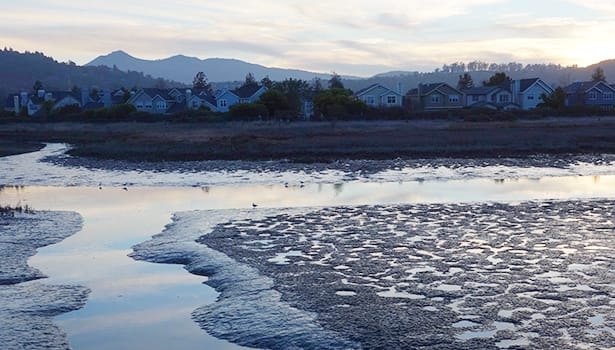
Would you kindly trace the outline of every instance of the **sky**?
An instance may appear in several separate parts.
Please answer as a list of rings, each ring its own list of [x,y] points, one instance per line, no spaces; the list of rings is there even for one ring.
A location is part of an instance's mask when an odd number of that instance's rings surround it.
[[[612,35],[615,31],[615,2],[602,0],[411,0],[347,1],[315,0],[234,0],[216,1],[188,0],[170,1],[166,0],[130,1],[21,0],[6,2],[0,12],[0,45],[20,51],[40,51],[60,61],[72,60],[78,64],[85,64],[99,56],[119,49],[143,59],[160,59],[179,54],[201,58],[234,58],[271,67],[292,68],[364,76],[395,70],[428,71],[453,62],[479,60],[489,62],[551,63],[584,66],[615,57]]]

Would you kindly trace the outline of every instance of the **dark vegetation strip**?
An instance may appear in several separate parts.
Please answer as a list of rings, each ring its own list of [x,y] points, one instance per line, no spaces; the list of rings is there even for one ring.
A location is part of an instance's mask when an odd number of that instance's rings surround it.
[[[276,123],[243,122],[211,124],[187,123],[125,123],[103,124],[74,123],[25,125],[19,124],[0,125],[0,138],[34,142],[64,142],[75,146],[69,153],[74,156],[135,161],[253,160],[287,160],[304,163],[333,161],[343,159],[372,159],[376,160],[402,158],[472,157],[477,158],[511,157],[538,154],[558,154],[615,153],[615,118],[591,118],[577,119],[561,118],[547,121],[504,121],[494,122],[428,121],[394,122],[390,121],[332,122],[312,123],[308,122]]]

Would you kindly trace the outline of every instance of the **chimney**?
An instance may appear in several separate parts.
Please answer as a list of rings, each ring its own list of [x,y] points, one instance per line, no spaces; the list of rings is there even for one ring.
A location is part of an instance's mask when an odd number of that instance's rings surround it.
[[[16,94],[13,98],[14,110],[16,115],[19,115],[20,113],[20,109],[19,96],[17,95]]]
[[[108,89],[102,89],[101,94],[101,102],[102,102],[104,107],[107,108],[111,107],[112,103],[111,95],[111,91]]]
[[[82,108],[86,106],[89,102],[90,100],[89,96],[89,92],[85,89],[81,88],[81,106]]]
[[[397,92],[400,94],[402,94],[402,84],[403,83],[399,82],[397,84]]]
[[[185,92],[186,96],[186,103],[187,107],[190,107],[190,103],[189,101],[192,96],[192,91],[189,89],[188,88]]]
[[[27,106],[28,104],[28,93],[26,92],[21,92],[20,95],[20,105],[23,106]]]

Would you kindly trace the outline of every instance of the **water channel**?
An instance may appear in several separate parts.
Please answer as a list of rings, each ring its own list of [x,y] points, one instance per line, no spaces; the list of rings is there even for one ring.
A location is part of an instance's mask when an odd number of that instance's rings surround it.
[[[40,155],[24,155],[20,160],[8,159],[5,166],[13,166],[1,180],[7,185],[0,192],[0,205],[26,205],[36,210],[75,211],[83,217],[83,227],[81,231],[59,243],[42,249],[28,262],[49,277],[42,283],[82,285],[92,289],[85,308],[56,317],[55,322],[66,333],[73,349],[145,348],[152,349],[191,349],[195,348],[238,349],[242,347],[207,335],[191,318],[191,312],[204,304],[216,302],[217,292],[204,284],[205,278],[188,273],[179,265],[153,264],[134,260],[128,256],[133,245],[143,242],[164,229],[174,213],[195,210],[246,209],[257,211],[265,208],[284,214],[287,208],[426,203],[471,203],[496,202],[515,203],[529,201],[556,200],[615,199],[615,175],[605,174],[605,169],[600,169],[600,175],[550,176],[531,178],[495,179],[490,177],[450,180],[379,182],[361,181],[330,183],[303,182],[295,181],[287,186],[278,178],[267,185],[228,184],[205,186],[161,186],[168,174],[152,175],[156,184],[145,186],[122,186],[117,179],[101,185],[73,185],[75,178],[59,178],[43,181],[29,175],[17,180],[9,178],[20,169],[14,165],[28,159],[37,167],[54,168],[38,162]],[[24,174],[32,171],[28,164],[22,163]],[[108,175],[103,171],[96,171],[98,178]],[[259,174],[248,174],[257,178]]]

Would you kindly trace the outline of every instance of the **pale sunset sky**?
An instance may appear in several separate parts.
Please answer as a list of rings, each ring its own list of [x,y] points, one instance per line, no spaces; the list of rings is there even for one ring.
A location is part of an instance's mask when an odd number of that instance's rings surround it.
[[[4,2],[0,17],[0,44],[21,51],[41,51],[57,60],[84,64],[101,55],[120,49],[143,59],[158,59],[180,54],[202,58],[218,57],[238,59],[267,66],[366,76],[392,70],[412,70],[429,71],[451,62],[479,60],[490,62],[552,63],[584,66],[615,57],[615,1],[593,0],[476,0],[403,1],[387,0],[373,1],[287,0],[163,1],[159,0],[131,1],[20,0]]]

